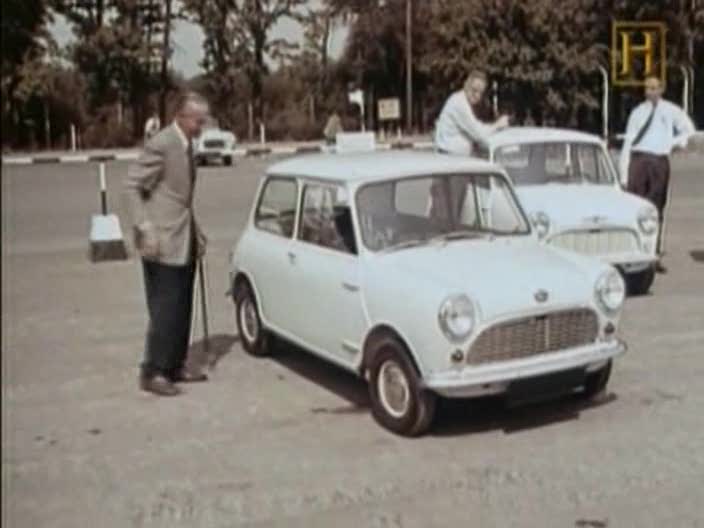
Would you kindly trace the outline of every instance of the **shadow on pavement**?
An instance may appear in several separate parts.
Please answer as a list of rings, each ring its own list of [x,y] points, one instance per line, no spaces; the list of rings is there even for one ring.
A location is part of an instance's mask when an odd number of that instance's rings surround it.
[[[696,262],[700,263],[704,263],[704,250],[691,250],[690,253],[691,258]]]
[[[188,364],[204,369],[214,369],[221,358],[230,352],[235,343],[240,340],[237,336],[229,334],[216,334],[209,337],[207,345],[203,339],[193,342],[188,351]]]
[[[304,378],[333,393],[347,402],[347,405],[332,408],[322,407],[314,407],[311,412],[315,413],[342,414],[361,412],[369,412],[369,400],[366,382],[357,376],[287,342],[280,340],[276,340],[274,353],[272,359],[295,374]]]
[[[608,393],[593,401],[584,401],[577,392],[537,403],[528,403],[509,408],[501,396],[470,399],[439,399],[435,420],[429,434],[436,436],[451,436],[500,430],[507,434],[538,428],[556,423],[579,419],[581,412],[608,404],[618,399],[614,393]],[[346,414],[370,412],[370,402],[366,381],[355,375],[285,341],[277,340],[271,359],[295,374],[331,392],[344,400],[346,404],[334,407],[312,407],[311,412],[315,414]]]
[[[579,419],[581,412],[608,404],[618,399],[614,393],[608,393],[592,401],[583,400],[580,394],[576,393],[535,403],[528,403],[513,407],[507,407],[504,400],[501,396],[472,399],[440,399],[439,405],[431,435],[440,436],[452,436],[461,434],[486,432],[500,429],[506,434],[510,434],[563,422]]]

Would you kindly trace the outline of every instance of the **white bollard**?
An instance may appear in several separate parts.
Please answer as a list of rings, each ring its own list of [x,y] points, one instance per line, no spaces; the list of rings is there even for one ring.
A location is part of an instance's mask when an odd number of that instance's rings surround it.
[[[118,217],[113,214],[108,214],[107,205],[107,196],[106,173],[105,163],[101,162],[98,167],[100,203],[101,205],[101,214],[92,216],[91,223],[91,228],[89,237],[90,243],[90,258],[92,262],[111,260],[123,260],[127,259],[127,253]]]

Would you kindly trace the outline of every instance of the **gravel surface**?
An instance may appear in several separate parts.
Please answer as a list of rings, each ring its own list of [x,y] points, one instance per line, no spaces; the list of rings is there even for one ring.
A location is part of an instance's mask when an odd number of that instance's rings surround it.
[[[2,526],[23,528],[99,526],[103,528],[148,527],[447,527],[704,527],[701,490],[704,483],[704,391],[704,156],[677,157],[674,162],[672,198],[667,227],[668,274],[658,276],[651,295],[627,300],[621,331],[630,351],[616,364],[607,396],[588,407],[571,398],[507,410],[500,400],[442,401],[435,428],[428,436],[413,440],[396,437],[377,426],[369,414],[366,387],[362,381],[290,346],[281,346],[277,358],[258,360],[245,356],[237,340],[232,302],[225,298],[228,251],[244,225],[258,180],[269,160],[244,159],[233,168],[201,169],[196,208],[210,240],[209,265],[214,360],[209,383],[189,386],[179,398],[160,399],[137,390],[137,366],[142,354],[146,317],[138,260],[93,264],[88,261],[89,218],[100,209],[95,166],[85,164],[2,167]],[[109,164],[110,207],[125,220],[119,190],[126,163]],[[196,360],[203,356],[198,342],[191,351]]]

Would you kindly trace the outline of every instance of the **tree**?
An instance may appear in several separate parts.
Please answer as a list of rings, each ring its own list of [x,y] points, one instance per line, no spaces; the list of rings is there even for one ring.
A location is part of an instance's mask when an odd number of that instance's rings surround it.
[[[253,103],[254,119],[263,120],[262,91],[264,78],[268,72],[266,58],[278,60],[297,47],[286,39],[271,39],[270,33],[275,24],[284,17],[297,18],[296,8],[302,5],[306,0],[184,0],[184,9],[193,21],[201,26],[205,35],[205,57],[203,65],[206,70],[219,80],[219,89],[227,91],[227,87],[222,83],[227,83],[234,78],[239,70],[243,70],[249,82],[250,95]]]
[[[126,105],[133,111],[132,134],[135,139],[141,136],[150,94],[158,91],[162,101],[171,84],[168,75],[168,57],[172,51],[166,37],[174,15],[169,12],[170,0],[165,5],[163,0],[85,0],[79,1],[51,0],[53,8],[65,17],[73,27],[77,40],[70,51],[73,61],[88,81],[90,107],[96,110],[109,105]]]
[[[596,95],[599,85],[596,70],[600,54],[597,44],[599,14],[596,0],[564,0],[557,10],[551,1],[516,2],[497,0],[478,0],[472,3],[448,0],[438,3],[432,11],[428,24],[431,28],[427,46],[422,52],[421,68],[440,86],[459,88],[466,73],[473,68],[484,69],[499,86],[499,100],[504,102],[504,111],[515,113],[521,122],[529,113],[537,123],[557,123],[575,127],[592,110],[598,106]]]
[[[17,90],[26,72],[24,68],[26,64],[34,61],[44,53],[51,40],[46,29],[46,25],[50,18],[46,2],[42,0],[3,0],[3,14],[0,26],[2,33],[2,46],[3,54],[1,74],[3,141],[7,138],[13,136],[12,131],[17,132],[21,125],[20,102],[17,98]]]

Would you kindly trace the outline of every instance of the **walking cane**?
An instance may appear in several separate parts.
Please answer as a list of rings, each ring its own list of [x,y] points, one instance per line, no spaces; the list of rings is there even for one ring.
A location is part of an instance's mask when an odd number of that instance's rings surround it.
[[[209,335],[208,320],[208,304],[206,282],[205,258],[201,257],[198,261],[198,278],[200,293],[200,299],[202,319],[203,329],[203,345],[206,356],[210,361]]]
[[[210,352],[208,314],[208,305],[209,301],[207,293],[208,289],[207,268],[205,258],[202,257],[196,260],[196,276],[193,280],[197,281],[194,287],[194,293],[192,307],[191,332],[191,344],[193,343],[195,334],[195,329],[198,316],[198,312],[200,309],[203,328],[203,346],[206,356],[208,364],[212,366],[212,360]]]

